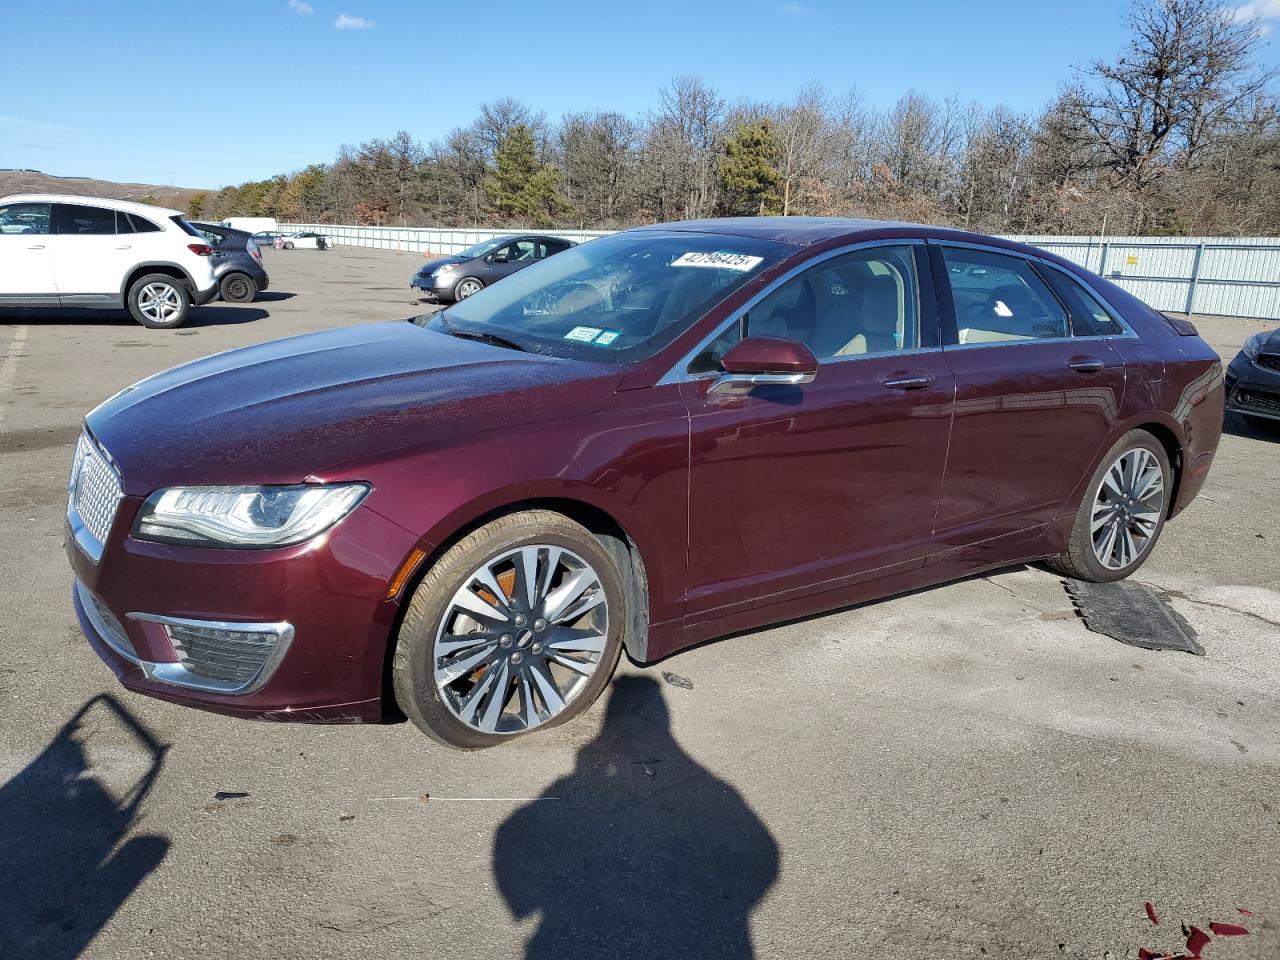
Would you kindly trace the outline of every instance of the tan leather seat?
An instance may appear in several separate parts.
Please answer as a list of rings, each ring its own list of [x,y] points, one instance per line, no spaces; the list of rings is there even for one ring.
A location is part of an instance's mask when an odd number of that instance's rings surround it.
[[[862,281],[862,295],[857,317],[857,325],[862,330],[849,339],[834,355],[845,356],[893,351],[899,348],[899,337],[902,321],[902,307],[896,282],[889,276],[873,276]]]

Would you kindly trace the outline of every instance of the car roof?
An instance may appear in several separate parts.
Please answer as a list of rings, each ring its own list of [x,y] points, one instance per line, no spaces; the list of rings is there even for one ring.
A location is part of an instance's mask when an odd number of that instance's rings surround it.
[[[0,198],[0,203],[36,202],[63,203],[94,206],[137,214],[143,216],[157,217],[182,216],[184,211],[143,203],[110,198],[52,194],[19,194]]]
[[[945,239],[1025,250],[1025,246],[995,237],[947,227],[916,223],[858,218],[781,216],[713,218],[653,224],[634,229],[638,231],[665,231],[692,232],[766,239],[802,247],[834,240],[872,239],[878,237],[912,237]]]

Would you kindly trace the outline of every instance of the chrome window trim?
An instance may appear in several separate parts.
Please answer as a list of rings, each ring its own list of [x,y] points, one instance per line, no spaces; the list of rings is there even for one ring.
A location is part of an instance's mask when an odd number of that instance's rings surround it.
[[[859,242],[840,247],[803,261],[775,280],[736,310],[669,369],[657,382],[655,386],[704,380],[721,376],[715,371],[693,374],[687,372],[687,366],[709,346],[764,298],[798,275],[835,257],[862,250],[885,246],[923,246],[926,242],[924,238],[895,238]],[[910,350],[881,352],[820,359],[819,366],[834,361],[858,360],[874,357],[894,356],[939,350],[940,347],[918,347]],[[919,298],[919,280],[917,276],[917,298]]]
[[[1101,303],[1108,313],[1124,330],[1124,334],[1093,335],[1047,338],[1028,338],[1020,340],[1001,341],[967,344],[944,345],[944,349],[950,350],[1038,343],[1140,339],[1133,329],[1100,293],[1089,285],[1088,292]],[[1068,280],[1078,284],[1083,283],[1068,270],[1038,255],[966,241],[944,240],[928,240],[929,244],[941,247],[951,247],[974,250],[1023,260],[1055,270],[1066,276]],[[1056,292],[1050,287],[1050,292],[1063,308],[1069,319],[1070,311],[1066,304],[1062,304]]]

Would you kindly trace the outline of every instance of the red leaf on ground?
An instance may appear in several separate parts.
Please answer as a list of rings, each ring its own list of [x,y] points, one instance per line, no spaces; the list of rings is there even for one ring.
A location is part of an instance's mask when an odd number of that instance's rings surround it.
[[[1240,936],[1249,935],[1249,931],[1245,927],[1235,924],[1216,922],[1210,922],[1210,928],[1213,933],[1219,936]]]
[[[1146,914],[1153,925],[1158,924],[1158,921],[1156,913],[1152,903],[1148,901],[1145,904],[1145,910]]]
[[[1255,914],[1251,911],[1243,908],[1237,908],[1237,910],[1241,915],[1249,917],[1253,917]]]
[[[1190,934],[1187,941],[1186,948],[1191,957],[1195,958],[1199,958],[1203,950],[1211,941],[1211,937],[1198,927],[1192,926],[1190,929]]]

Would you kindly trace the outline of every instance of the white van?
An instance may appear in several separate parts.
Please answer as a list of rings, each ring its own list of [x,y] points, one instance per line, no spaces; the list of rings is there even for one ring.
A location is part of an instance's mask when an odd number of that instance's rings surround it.
[[[252,234],[266,231],[277,232],[279,228],[277,219],[273,217],[229,217],[220,222],[222,226],[247,232]]]

